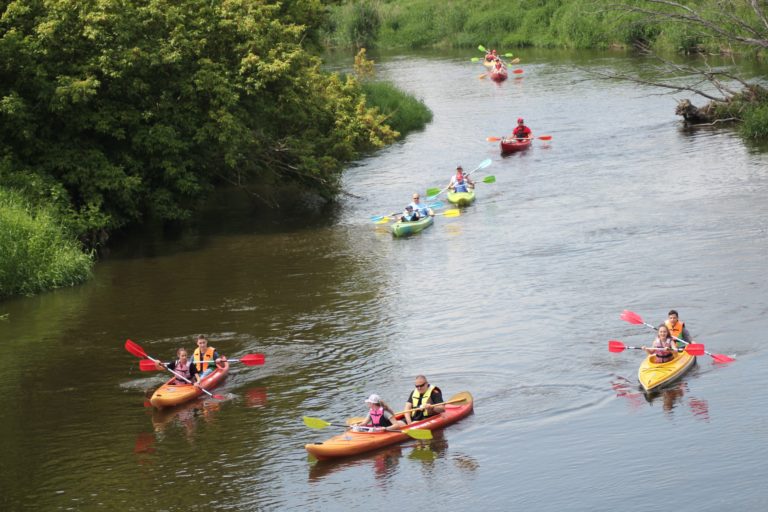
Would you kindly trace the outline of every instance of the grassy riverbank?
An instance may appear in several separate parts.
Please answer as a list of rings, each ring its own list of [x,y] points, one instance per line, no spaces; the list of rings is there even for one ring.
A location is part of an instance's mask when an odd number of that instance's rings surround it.
[[[63,227],[64,222],[61,217],[53,208],[42,206],[33,206],[18,193],[0,188],[0,299],[15,295],[30,295],[44,290],[76,284],[84,281],[89,277],[93,261],[91,257],[84,253],[81,246],[67,229]]]

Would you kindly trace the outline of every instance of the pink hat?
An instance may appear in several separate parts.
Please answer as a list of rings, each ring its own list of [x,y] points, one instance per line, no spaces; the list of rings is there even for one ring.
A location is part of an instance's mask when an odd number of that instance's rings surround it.
[[[523,118],[519,118],[518,117],[517,122],[520,123],[524,122],[524,119]]]

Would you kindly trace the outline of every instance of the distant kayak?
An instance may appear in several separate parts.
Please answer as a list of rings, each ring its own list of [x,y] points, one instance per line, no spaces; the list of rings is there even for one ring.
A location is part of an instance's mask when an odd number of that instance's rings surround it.
[[[689,354],[684,351],[676,354],[674,359],[670,361],[662,363],[656,363],[652,361],[655,356],[650,355],[645,358],[638,371],[638,378],[644,390],[648,392],[656,390],[679,379],[696,364],[696,357]]]
[[[158,388],[151,397],[150,402],[155,408],[161,409],[167,407],[172,407],[194,399],[203,394],[201,389],[190,384],[174,384],[176,381],[174,377]],[[217,367],[214,371],[202,379],[200,383],[201,387],[209,391],[219,385],[225,378],[228,373],[229,363],[225,362],[222,367]]]
[[[409,235],[420,232],[433,224],[433,217],[428,215],[421,219],[414,221],[407,221],[403,222],[401,221],[395,222],[392,226],[392,232],[393,236],[398,237],[408,236]]]
[[[526,150],[530,147],[532,143],[532,139],[526,139],[519,141],[513,138],[503,138],[500,143],[501,151],[503,153],[509,153]]]
[[[447,199],[449,202],[458,206],[467,206],[474,202],[475,198],[475,193],[474,189],[471,189],[467,192],[447,192]]]
[[[324,442],[307,444],[305,450],[320,460],[351,456],[370,451],[410,439],[406,433],[396,431],[360,432],[349,430],[341,434],[334,436]],[[463,392],[453,396],[445,406],[444,412],[420,421],[413,423],[406,428],[435,430],[451,424],[465,417],[471,413],[473,408],[473,396],[468,392]]]

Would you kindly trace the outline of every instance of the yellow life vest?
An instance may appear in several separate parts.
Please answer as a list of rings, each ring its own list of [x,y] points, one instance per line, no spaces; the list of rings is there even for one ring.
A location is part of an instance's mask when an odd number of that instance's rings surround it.
[[[420,393],[415,388],[411,395],[411,404],[414,409],[421,407],[428,404],[431,396],[432,391],[435,389],[435,385],[430,385],[428,389],[424,393]],[[428,412],[425,408],[424,410],[418,411],[422,413],[422,417],[426,417],[430,414]]]
[[[215,349],[212,347],[207,347],[204,357],[200,357],[200,349],[199,347],[194,351],[193,358],[194,361],[206,361],[203,363],[197,363],[196,366],[199,373],[208,369],[209,363],[212,364],[214,363],[213,358],[214,360]]]

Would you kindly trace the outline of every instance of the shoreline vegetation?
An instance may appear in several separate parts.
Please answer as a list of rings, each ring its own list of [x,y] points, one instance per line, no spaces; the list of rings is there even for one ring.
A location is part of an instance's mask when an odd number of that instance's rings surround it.
[[[214,189],[234,186],[253,201],[271,208],[287,207],[289,201],[313,204],[332,202],[340,192],[340,176],[347,164],[428,124],[433,115],[423,102],[374,77],[374,63],[366,59],[364,48],[476,48],[478,44],[501,48],[648,49],[658,52],[764,58],[767,46],[751,45],[662,14],[675,14],[674,2],[652,0],[618,3],[606,0],[490,0],[429,2],[425,0],[285,0],[268,4],[237,0],[220,4],[197,0],[172,5],[163,0],[147,0],[139,5],[112,0],[80,5],[64,0],[39,3],[17,0],[6,3],[0,22],[0,246],[0,299],[84,282],[90,274],[96,253],[113,233],[129,227],[190,221]],[[739,120],[745,137],[768,137],[768,94],[758,86],[749,94],[730,94],[716,108],[691,110],[691,116],[730,116]],[[746,1],[701,0],[695,7],[711,16],[724,9],[748,24],[761,21]],[[357,52],[353,74],[323,72],[320,52],[333,47]],[[728,30],[739,26],[722,22]]]

